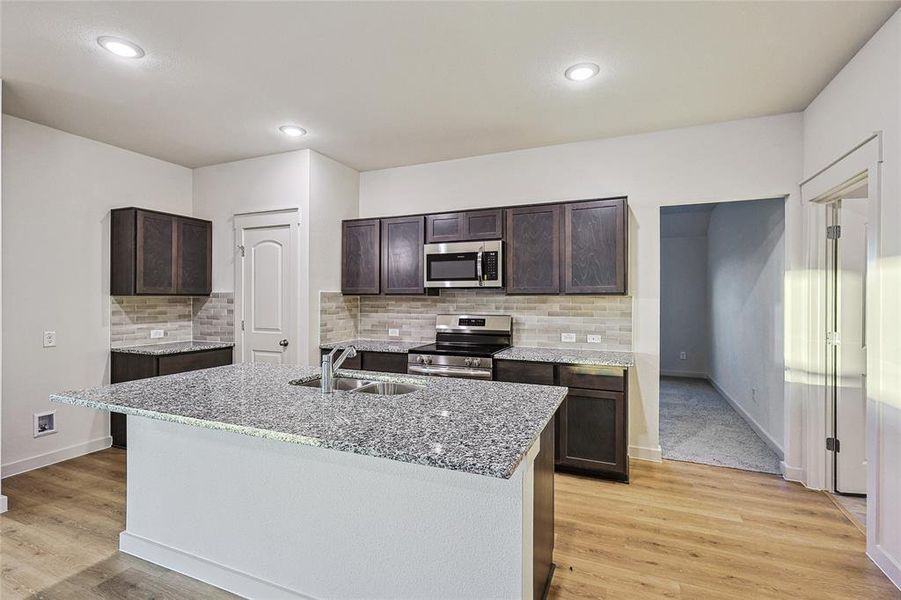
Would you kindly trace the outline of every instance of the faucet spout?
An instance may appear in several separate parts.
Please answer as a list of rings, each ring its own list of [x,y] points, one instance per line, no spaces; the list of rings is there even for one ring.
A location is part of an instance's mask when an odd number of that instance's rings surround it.
[[[337,359],[334,359],[334,355],[340,349],[336,347],[329,354],[322,356],[321,373],[321,393],[330,395],[333,391],[333,384],[338,370],[345,360],[356,357],[357,352],[356,348],[351,344],[341,353]]]

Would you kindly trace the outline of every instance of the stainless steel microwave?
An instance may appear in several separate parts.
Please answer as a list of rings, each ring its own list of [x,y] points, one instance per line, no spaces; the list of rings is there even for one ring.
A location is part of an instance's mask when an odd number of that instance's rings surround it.
[[[426,244],[424,248],[425,259],[424,270],[424,287],[429,288],[449,288],[502,287],[503,275],[503,244],[501,240]]]

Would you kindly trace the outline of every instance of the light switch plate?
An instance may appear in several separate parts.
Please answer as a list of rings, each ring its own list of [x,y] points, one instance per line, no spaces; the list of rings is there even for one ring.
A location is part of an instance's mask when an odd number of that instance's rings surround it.
[[[575,342],[576,340],[576,334],[572,333],[562,333],[561,336],[561,341],[564,342]]]
[[[150,338],[155,339],[164,337],[165,333],[164,330],[151,330],[150,334]]]
[[[588,335],[587,338],[587,342],[590,343],[601,343],[603,338],[599,335]]]
[[[390,328],[389,327],[388,332],[389,337],[398,337],[399,335],[399,329],[394,328]]]
[[[56,331],[43,331],[43,348],[56,347]]]

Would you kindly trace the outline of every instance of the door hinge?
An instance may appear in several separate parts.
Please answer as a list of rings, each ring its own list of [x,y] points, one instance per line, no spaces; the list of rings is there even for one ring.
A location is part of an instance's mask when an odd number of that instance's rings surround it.
[[[245,246],[243,245],[238,245],[237,248],[239,250],[241,257],[245,257]]]
[[[837,346],[841,344],[841,339],[840,332],[836,331],[827,332],[827,336],[826,340],[828,345]]]
[[[243,320],[241,320],[241,331],[244,331],[245,329],[245,321]]]
[[[826,438],[826,447],[827,451],[840,452],[840,442],[837,438],[831,437]]]
[[[832,225],[827,227],[826,232],[827,239],[832,240],[839,239],[841,236],[841,225]]]

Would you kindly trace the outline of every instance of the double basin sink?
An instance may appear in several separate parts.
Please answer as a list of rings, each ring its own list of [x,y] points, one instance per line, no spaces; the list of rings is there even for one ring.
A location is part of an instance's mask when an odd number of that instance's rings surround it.
[[[357,393],[364,393],[380,395],[399,395],[411,393],[422,389],[422,386],[400,383],[369,380],[352,378],[338,377],[333,380],[333,390],[338,391],[347,391]],[[291,385],[296,385],[304,387],[321,388],[321,382],[320,377],[312,380],[302,382],[298,381],[291,381]]]

